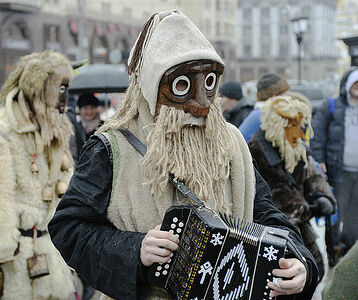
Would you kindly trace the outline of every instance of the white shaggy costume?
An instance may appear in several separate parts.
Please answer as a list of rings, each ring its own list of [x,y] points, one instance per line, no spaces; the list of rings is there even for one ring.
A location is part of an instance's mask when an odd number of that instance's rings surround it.
[[[33,242],[33,238],[21,235],[20,230],[31,230],[35,224],[38,231],[47,231],[48,222],[52,216],[59,201],[55,188],[57,182],[68,183],[73,169],[61,170],[62,160],[65,154],[70,155],[64,143],[44,145],[39,126],[31,115],[28,104],[19,100],[24,94],[26,98],[31,88],[35,89],[36,85],[27,82],[27,90],[22,89],[20,84],[12,88],[5,98],[0,99],[4,103],[0,108],[0,237],[0,267],[4,275],[4,288],[1,300],[17,300],[68,299],[74,288],[70,269],[63,260],[60,254],[53,245],[47,232],[36,239],[35,248]],[[36,77],[38,72],[34,71],[26,75],[37,81],[37,85],[41,87],[47,84],[47,95],[51,94],[49,88],[55,89],[54,93],[58,95],[59,89],[57,77],[50,78],[49,74],[54,72],[49,65],[41,65],[42,54],[35,57],[36,63],[34,68],[40,68],[42,76]],[[34,250],[39,254],[46,254],[50,274],[33,280],[29,278],[27,263],[27,259],[34,255]],[[34,159],[32,152],[36,153],[35,163],[38,168],[38,173],[32,173],[30,167]],[[51,192],[50,199],[43,201],[43,190],[49,187]],[[57,102],[59,98],[54,99],[46,99],[46,103]],[[51,55],[49,51],[44,57],[55,59]],[[66,71],[72,71],[67,61]],[[36,95],[44,95],[45,91],[41,91]],[[70,133],[64,133],[65,138],[69,136]],[[64,126],[60,130],[68,127]]]

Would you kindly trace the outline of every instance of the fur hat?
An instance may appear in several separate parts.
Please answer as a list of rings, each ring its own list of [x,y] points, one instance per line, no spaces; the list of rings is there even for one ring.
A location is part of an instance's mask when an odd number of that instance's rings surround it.
[[[239,100],[243,97],[242,90],[240,83],[236,81],[228,81],[221,85],[219,89],[219,93],[223,96],[225,96],[229,98]]]
[[[183,14],[178,10],[174,10],[154,14],[145,24],[134,46],[131,51],[129,59],[128,72],[138,84],[146,101],[148,102],[151,113],[154,117],[158,91],[160,81],[164,73],[170,68],[185,62],[195,60],[208,59],[223,64],[223,62],[210,43],[193,23]]]
[[[77,104],[79,108],[80,108],[86,105],[91,105],[96,106],[96,107],[100,105],[98,98],[96,98],[93,94],[89,93],[82,93],[79,97]]]
[[[273,73],[267,73],[263,75],[262,75],[257,83],[257,100],[260,101],[265,101],[270,97],[279,95],[290,89],[290,87],[286,80],[277,75]]]

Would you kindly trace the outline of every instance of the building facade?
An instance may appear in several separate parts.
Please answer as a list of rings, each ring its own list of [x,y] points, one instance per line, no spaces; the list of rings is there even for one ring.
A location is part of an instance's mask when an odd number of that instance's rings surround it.
[[[239,1],[237,19],[237,50],[239,61],[241,81],[256,80],[265,72],[274,72],[287,78],[298,79],[298,46],[293,29],[292,19],[299,17],[307,17],[307,31],[303,34],[302,51],[302,80],[313,81],[328,79],[335,76],[336,70],[337,49],[336,34],[336,0],[318,0],[314,1],[306,0],[289,0],[285,1],[275,0],[260,1],[253,0],[251,1]]]
[[[74,61],[80,58],[88,58],[90,63],[126,63],[131,48],[141,28],[141,24],[133,18],[126,16],[120,11],[116,12],[108,9],[105,5],[97,9],[94,4],[98,1],[82,1],[82,18],[79,17],[79,7],[77,1],[63,0],[32,0],[24,1],[0,1],[0,84],[3,83],[21,56],[34,52],[40,52],[46,49],[56,50],[66,55],[70,60]],[[83,23],[83,31],[82,48],[79,44],[79,32],[81,19]]]
[[[137,0],[12,0],[6,1],[0,0],[0,85],[4,82],[20,57],[31,52],[38,52],[48,49],[54,50],[64,53],[71,61],[87,58],[90,63],[126,63],[131,48],[145,20],[149,18],[155,12],[179,8],[193,21],[212,43],[225,62],[225,69],[224,80],[238,78],[236,47],[236,0],[153,0],[149,1]]]

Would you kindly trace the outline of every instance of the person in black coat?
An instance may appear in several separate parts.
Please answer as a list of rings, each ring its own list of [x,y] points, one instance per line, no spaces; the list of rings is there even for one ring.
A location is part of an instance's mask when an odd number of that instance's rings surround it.
[[[338,205],[338,213],[339,221],[334,228],[333,240],[338,256],[344,255],[354,244],[358,238],[357,230],[358,222],[358,204],[357,200],[358,186],[358,152],[357,152],[358,140],[358,67],[351,67],[343,76],[340,83],[340,95],[335,99],[328,99],[320,108],[315,115],[312,124],[315,135],[311,142],[310,146],[314,157],[320,165],[323,172],[327,175],[329,183],[333,186]],[[337,262],[337,257],[331,257],[330,263],[333,265]],[[341,234],[339,228],[341,223],[343,223],[343,228]]]
[[[243,96],[242,89],[240,83],[236,81],[229,81],[220,86],[219,91],[219,95],[222,99],[221,105],[224,117],[230,123],[237,127],[240,125],[253,109],[254,105],[254,101]]]

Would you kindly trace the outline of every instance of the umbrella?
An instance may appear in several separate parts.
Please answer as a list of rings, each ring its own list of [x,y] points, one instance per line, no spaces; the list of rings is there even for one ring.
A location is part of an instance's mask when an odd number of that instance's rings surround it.
[[[70,82],[69,93],[77,93],[86,92],[93,93],[97,92],[101,93],[124,92],[128,88],[130,81],[126,69],[124,65],[102,64],[96,64],[92,65],[84,66],[78,69],[80,73]]]

